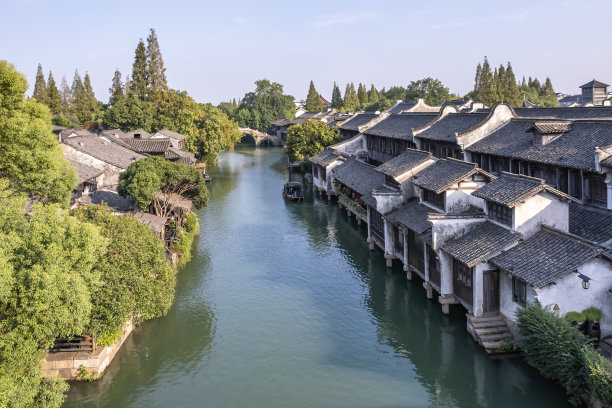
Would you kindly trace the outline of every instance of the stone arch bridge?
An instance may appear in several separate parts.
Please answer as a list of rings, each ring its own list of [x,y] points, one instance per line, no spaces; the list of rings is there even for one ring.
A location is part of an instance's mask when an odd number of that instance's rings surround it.
[[[268,147],[272,146],[279,147],[283,147],[284,144],[281,138],[277,136],[270,135],[264,132],[259,131],[248,128],[240,128],[240,132],[244,135],[250,135],[253,139],[257,147],[267,146]]]

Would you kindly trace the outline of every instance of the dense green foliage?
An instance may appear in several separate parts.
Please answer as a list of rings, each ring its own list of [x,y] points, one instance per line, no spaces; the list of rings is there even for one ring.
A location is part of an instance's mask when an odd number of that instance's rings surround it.
[[[107,208],[100,206],[86,206],[75,210],[74,214],[79,220],[92,223],[99,227],[101,235],[108,239],[108,245],[105,253],[95,265],[94,270],[100,276],[100,284],[92,294],[92,307],[90,321],[86,331],[95,337],[103,337],[117,333],[121,334],[121,330],[126,322],[131,319],[135,325],[148,319],[164,315],[171,305],[174,296],[175,270],[166,260],[163,244],[151,229],[129,216],[113,216]],[[109,344],[114,343],[117,339],[110,336]]]
[[[582,396],[590,394],[594,395],[608,406],[612,403],[612,393],[610,389],[612,374],[612,364],[604,359],[599,358],[589,343],[589,340],[565,319],[537,303],[518,310],[518,330],[520,337],[519,343],[529,364],[535,367],[544,376],[558,381],[567,391],[570,401],[576,405],[580,403]]]
[[[60,146],[51,131],[51,118],[48,108],[32,99],[25,100],[27,83],[23,75],[17,72],[12,65],[5,61],[0,61],[0,177],[8,178],[15,190],[23,192],[36,201],[68,204],[71,192],[77,184],[76,172],[69,165],[68,161],[63,158]]]
[[[336,128],[331,128],[321,121],[309,120],[302,124],[292,126],[288,129],[287,136],[287,142],[286,151],[289,158],[292,162],[298,161],[304,164],[308,163],[309,158],[323,151],[325,147],[341,141],[341,136]]]
[[[91,293],[99,284],[99,274],[94,270],[94,266],[104,250],[107,242],[99,233],[97,227],[83,223],[61,211],[56,205],[37,206],[27,215],[25,211],[26,198],[8,189],[8,181],[0,179],[0,274],[2,278],[0,285],[0,368],[0,407],[59,407],[63,399],[63,393],[67,388],[63,381],[40,378],[40,363],[45,347],[50,346],[55,338],[69,335],[81,334],[88,323],[91,309]]]
[[[323,107],[320,96],[314,85],[313,81],[311,79],[305,106],[306,111],[311,112],[319,112],[323,111]]]
[[[51,72],[50,73],[47,81],[46,98],[47,96],[46,103],[50,110],[53,115],[57,115],[61,113],[61,99],[60,94],[55,81]]]
[[[529,102],[546,107],[555,107],[559,105],[551,82],[548,77],[543,88],[537,79],[533,80],[530,77],[527,83],[524,78],[519,87],[510,62],[508,62],[506,68],[502,65],[492,71],[486,56],[482,64],[479,63],[476,70],[474,91],[470,94],[476,102],[481,102],[490,107],[497,102],[506,102],[513,106],[521,106],[524,96]]]
[[[234,118],[241,127],[248,127],[252,129],[263,130],[267,128],[271,123],[280,118],[293,119],[295,114],[295,107],[293,96],[283,94],[283,87],[281,84],[264,79],[255,82],[256,88],[254,92],[247,93],[244,97],[236,110]]]
[[[42,67],[40,63],[38,65],[37,71],[34,88],[32,96],[34,98],[41,103],[47,103],[47,90],[45,81]]]
[[[422,97],[427,104],[436,106],[441,104],[445,101],[457,98],[457,96],[450,93],[448,88],[444,86],[440,80],[429,77],[416,81],[411,81],[406,90],[406,95],[404,100],[409,101],[415,101]]]
[[[118,192],[123,196],[130,197],[136,202],[141,209],[146,210],[160,191],[164,194],[178,194],[191,200],[197,209],[207,205],[209,194],[203,177],[200,171],[194,167],[179,163],[171,162],[161,157],[149,157],[132,163],[125,172],[120,175]],[[163,216],[165,214],[157,214]]]
[[[197,216],[191,212],[184,219],[182,226],[177,226],[177,232],[178,240],[173,246],[180,251],[179,260],[179,266],[182,266],[190,260],[192,256],[192,249],[194,240],[199,231],[199,224]]]
[[[360,105],[361,106],[367,106],[369,102],[369,98],[368,93],[365,87],[361,82],[358,87],[357,94]]]
[[[335,109],[341,109],[342,105],[343,105],[343,101],[340,89],[336,83],[337,82],[334,82],[333,87],[331,103],[331,107]]]
[[[342,111],[354,112],[358,110],[360,106],[360,104],[355,87],[353,83],[348,83],[346,86],[343,103]]]

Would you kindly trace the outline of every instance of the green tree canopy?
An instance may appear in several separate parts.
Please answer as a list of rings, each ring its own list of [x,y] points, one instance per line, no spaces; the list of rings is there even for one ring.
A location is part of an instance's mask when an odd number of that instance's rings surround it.
[[[39,63],[38,65],[33,94],[32,97],[36,99],[39,103],[46,103],[47,99],[47,89],[41,64]]]
[[[149,36],[147,38],[146,56],[147,70],[147,97],[153,104],[156,108],[163,104],[166,99],[168,91],[168,87],[165,72],[166,71],[160,49],[157,36],[155,30],[151,27]]]
[[[389,90],[384,91],[383,94],[385,98],[390,100],[394,104],[399,100],[405,101],[409,99],[406,98],[406,89],[400,86],[394,86],[390,88],[389,89]]]
[[[107,239],[108,244],[103,257],[95,264],[94,271],[99,275],[100,283],[93,292],[90,324],[87,327],[88,333],[97,338],[110,339],[109,343],[114,343],[121,334],[124,324],[130,319],[136,324],[148,319],[164,315],[172,304],[175,284],[175,269],[167,262],[163,243],[148,226],[142,224],[130,216],[113,216],[107,208],[102,206],[84,206],[72,212],[79,220],[96,225],[100,230],[101,235]]]
[[[62,109],[61,105],[62,103],[59,91],[56,85],[56,83],[51,72],[49,72],[47,83],[46,95],[47,95],[46,103],[50,110],[53,115],[57,115],[61,113]]]
[[[304,164],[308,164],[309,158],[323,151],[325,147],[341,141],[341,136],[336,128],[331,128],[321,121],[313,120],[309,120],[302,124],[292,126],[288,129],[287,136],[287,142],[286,151],[289,158],[292,162],[298,161]]]
[[[132,68],[132,75],[129,90],[131,95],[142,101],[146,100],[148,92],[147,88],[148,84],[148,67],[146,50],[145,45],[141,38],[135,51],[135,56]]]
[[[451,95],[448,88],[444,86],[440,80],[429,77],[415,81],[411,81],[406,90],[406,100],[411,101],[415,101],[422,97],[428,105],[439,105],[445,101],[452,99]]]
[[[368,103],[369,102],[368,93],[365,87],[361,82],[358,87],[357,94],[360,104],[361,107],[365,107]]]
[[[154,114],[150,105],[140,99],[133,97],[117,101],[102,114],[102,122],[105,127],[112,128],[118,128],[127,131],[135,129],[143,129],[146,131],[152,131],[154,126]]]
[[[374,86],[374,84],[371,84],[370,90],[368,92],[368,100],[370,104],[372,104],[378,102],[379,98],[378,92]]]
[[[360,104],[355,87],[353,83],[347,83],[346,87],[345,92],[342,110],[345,111],[354,112],[359,109]]]
[[[280,118],[292,119],[295,115],[295,106],[293,97],[283,93],[283,87],[281,84],[264,79],[255,82],[256,88],[254,92],[247,93],[242,100],[236,112],[236,118],[240,126],[254,129],[263,130],[268,127],[271,123]],[[244,114],[243,111],[249,112]]]
[[[109,91],[110,94],[109,103],[110,106],[114,106],[118,102],[125,99],[124,88],[121,78],[121,73],[117,68],[113,77],[111,88],[110,86]]]
[[[65,205],[69,203],[71,192],[77,184],[76,172],[69,165],[68,161],[64,159],[59,144],[51,131],[51,118],[48,108],[32,99],[25,100],[27,84],[24,76],[16,71],[12,64],[0,60],[0,153],[0,176],[9,179],[14,189],[28,194],[30,198],[36,201],[58,203]]]
[[[340,89],[336,83],[334,82],[332,94],[331,105],[331,107],[337,109],[341,109],[342,105],[343,105],[343,101]]]
[[[130,197],[136,202],[141,209],[147,209],[151,203],[158,210],[157,215],[164,216],[168,213],[168,208],[162,204],[163,198],[172,194],[177,194],[192,201],[195,207],[199,209],[207,205],[209,194],[202,175],[200,171],[194,167],[179,163],[171,162],[161,157],[149,157],[132,163],[125,172],[120,175],[118,192],[123,196]],[[157,198],[161,192],[162,198]]]
[[[321,112],[323,109],[323,107],[320,96],[316,89],[312,80],[311,79],[305,106],[305,109],[310,112]]]

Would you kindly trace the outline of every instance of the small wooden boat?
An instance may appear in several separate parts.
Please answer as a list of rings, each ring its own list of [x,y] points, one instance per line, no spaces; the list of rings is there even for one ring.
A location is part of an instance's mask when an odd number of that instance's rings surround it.
[[[205,182],[210,182],[212,180],[211,176],[206,173],[205,172],[204,170],[202,173],[203,179],[204,177]]]
[[[284,198],[294,201],[299,201],[303,200],[303,189],[301,183],[292,181],[285,183],[283,190],[283,194]]]

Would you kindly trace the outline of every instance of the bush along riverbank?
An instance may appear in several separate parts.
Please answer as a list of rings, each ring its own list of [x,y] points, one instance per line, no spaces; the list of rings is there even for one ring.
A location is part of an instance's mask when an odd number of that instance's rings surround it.
[[[577,405],[584,401],[591,407],[612,407],[612,361],[598,354],[593,347],[593,341],[579,331],[578,327],[572,324],[568,319],[561,317],[556,313],[545,308],[538,303],[534,303],[518,311],[518,332],[520,336],[518,343],[523,351],[527,362],[534,367],[545,377],[559,382],[565,389],[572,404]],[[572,314],[569,318],[577,318]]]

